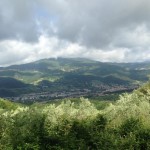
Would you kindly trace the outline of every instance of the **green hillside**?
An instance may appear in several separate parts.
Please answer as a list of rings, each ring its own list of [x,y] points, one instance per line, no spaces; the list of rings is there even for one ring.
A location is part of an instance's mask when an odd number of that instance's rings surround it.
[[[101,92],[118,87],[118,90],[121,87],[129,89],[133,89],[149,80],[150,70],[150,64],[148,63],[106,63],[86,59],[76,58],[59,58],[55,59],[51,58],[49,59],[45,59],[30,63],[26,64],[9,66],[10,67],[0,67],[0,97],[6,97],[23,94],[27,94],[41,92],[58,92],[76,90],[81,90],[85,89],[93,91]],[[29,86],[28,90],[26,87]],[[24,91],[23,88],[26,88]],[[5,82],[3,81],[5,78]]]
[[[83,150],[87,149],[96,150],[102,149],[103,150],[125,150],[123,149],[131,150],[135,149],[140,150],[149,150],[150,148],[150,83],[129,94],[125,94],[120,96],[119,100],[114,103],[110,103],[104,106],[106,107],[101,109],[96,109],[95,106],[100,105],[99,101],[93,103],[87,99],[81,98],[77,103],[69,100],[69,99],[64,101],[60,104],[36,103],[30,106],[24,106],[9,102],[1,99],[0,102],[0,144],[0,149],[6,150],[10,149],[20,150],[18,149],[49,150],[53,149],[55,150],[62,149],[66,150],[75,149],[79,149]]]
[[[28,86],[28,85],[20,81],[15,79],[16,78],[4,77],[0,77],[0,88],[8,88],[12,89],[13,88],[23,88]]]

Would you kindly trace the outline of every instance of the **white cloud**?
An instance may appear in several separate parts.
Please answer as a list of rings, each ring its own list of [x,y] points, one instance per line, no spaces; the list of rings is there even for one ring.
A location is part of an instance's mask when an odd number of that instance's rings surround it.
[[[136,0],[132,1],[128,0],[124,1],[116,0],[91,0],[93,1],[79,0],[74,1],[68,0],[35,0],[37,1],[29,0],[22,1],[18,0],[1,0],[0,5],[0,66],[20,63],[24,63],[43,58],[56,57],[85,57],[101,61],[107,61],[128,62],[149,60],[150,58],[150,1],[146,0]]]
[[[75,43],[69,43],[66,41],[61,41],[56,38],[50,38],[46,36],[41,36],[38,43],[28,43],[20,41],[16,41],[8,40],[0,42],[0,66],[5,66],[9,65],[14,64],[26,63],[38,60],[44,58],[48,58],[53,57],[51,58],[63,57],[67,57],[71,58],[80,57],[87,58],[104,62],[112,61],[113,62],[132,62],[137,61],[146,60],[150,59],[150,54],[148,53],[150,49],[147,51],[141,52],[139,49],[138,53],[134,54],[132,50],[124,48],[122,49],[113,49],[104,51],[99,49],[90,49],[90,50],[83,46],[79,45]],[[135,55],[134,57],[132,56]]]

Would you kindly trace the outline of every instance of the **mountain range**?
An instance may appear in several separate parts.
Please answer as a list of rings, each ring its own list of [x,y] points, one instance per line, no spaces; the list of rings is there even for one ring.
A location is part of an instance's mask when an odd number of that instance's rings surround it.
[[[50,58],[48,59],[44,59],[29,63],[25,64],[8,66],[9,67],[0,67],[0,97],[16,97],[21,95],[30,94],[40,93],[57,94],[57,97],[61,92],[61,95],[71,92],[75,95],[86,95],[90,95],[94,93],[99,94],[110,93],[124,91],[129,91],[134,89],[140,85],[148,81],[150,74],[150,62],[132,63],[111,63],[105,62],[105,63],[87,59],[79,58]]]

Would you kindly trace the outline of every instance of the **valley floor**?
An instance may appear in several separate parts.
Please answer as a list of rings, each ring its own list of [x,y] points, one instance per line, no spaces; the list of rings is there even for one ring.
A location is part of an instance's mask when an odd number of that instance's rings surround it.
[[[103,96],[108,95],[113,93],[117,93],[130,92],[137,88],[138,87],[137,85],[127,86],[121,86],[115,85],[117,86],[106,87],[102,89],[102,86],[100,89],[98,88],[94,90],[86,89],[73,89],[69,91],[46,92],[34,93],[28,94],[24,94],[20,96],[16,97],[7,97],[5,98],[15,102],[20,102],[24,103],[31,102],[42,101],[46,101],[58,99],[69,98],[89,97],[96,96]]]

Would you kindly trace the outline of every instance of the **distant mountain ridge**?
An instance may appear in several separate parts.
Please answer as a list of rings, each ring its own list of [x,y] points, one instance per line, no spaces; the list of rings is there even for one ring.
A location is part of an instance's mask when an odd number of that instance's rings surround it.
[[[15,95],[25,94],[33,92],[57,92],[75,90],[79,90],[86,89],[92,91],[97,91],[102,92],[107,89],[117,87],[131,87],[136,85],[141,84],[149,80],[150,70],[150,62],[138,63],[105,63],[91,60],[87,59],[77,58],[58,58],[56,59],[52,58],[44,59],[40,60],[30,63],[18,65],[14,65],[6,67],[0,67],[0,94],[2,90],[8,91],[7,90],[11,91]],[[15,87],[11,88],[3,85],[4,84],[3,80],[7,81],[6,84],[16,84],[20,85],[19,88]],[[7,98],[7,91],[5,95]],[[14,81],[11,83],[12,78]]]

